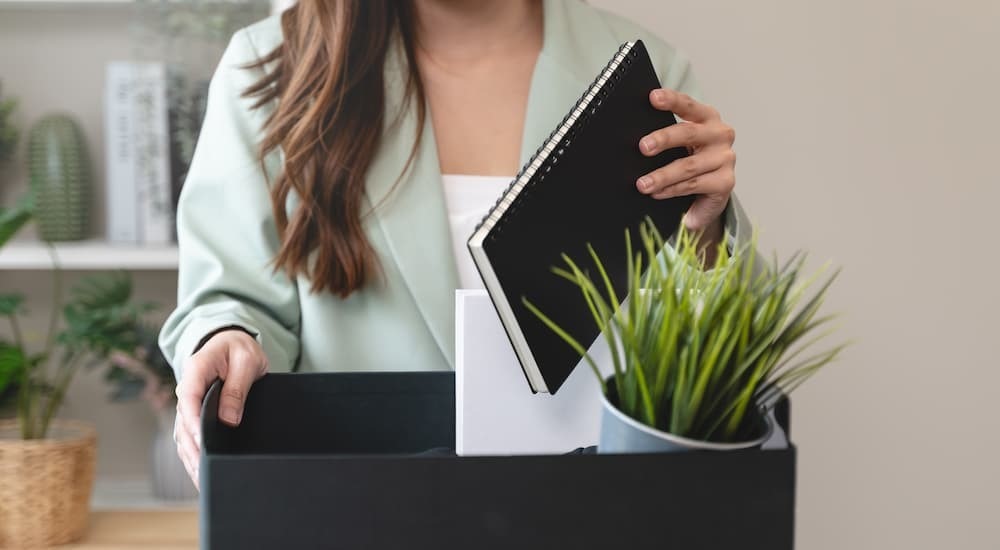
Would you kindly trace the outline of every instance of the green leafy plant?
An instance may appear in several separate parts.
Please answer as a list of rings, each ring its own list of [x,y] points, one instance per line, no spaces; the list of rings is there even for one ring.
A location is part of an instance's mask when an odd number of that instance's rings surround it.
[[[150,309],[151,305],[132,303],[132,279],[124,272],[88,277],[73,286],[64,304],[62,297],[62,276],[54,249],[49,245],[53,260],[52,312],[44,344],[36,351],[30,350],[19,320],[24,300],[21,294],[7,293],[0,295],[0,317],[5,317],[9,323],[12,336],[12,341],[0,341],[0,395],[7,393],[11,387],[16,386],[16,408],[22,439],[45,438],[52,420],[62,404],[70,384],[79,369],[106,363],[109,356],[117,350],[134,348],[138,343],[137,327],[143,314]],[[32,203],[26,198],[12,208],[0,211],[0,247],[32,218]],[[60,316],[64,328],[58,329]]]
[[[729,255],[721,244],[713,270],[703,270],[697,236],[681,227],[671,248],[650,222],[640,226],[641,249],[635,250],[627,232],[629,293],[621,302],[595,249],[588,247],[596,276],[564,254],[565,267],[555,267],[553,273],[578,286],[612,352],[614,386],[605,383],[586,346],[574,339],[527,299],[523,303],[545,324],[584,357],[601,381],[602,388],[625,414],[656,429],[692,439],[731,443],[747,437],[758,424],[760,407],[791,391],[839,355],[846,343],[814,353],[811,348],[834,331],[828,325],[834,316],[819,316],[825,293],[838,273],[829,276],[810,297],[808,291],[825,269],[803,281],[801,276],[806,256],[799,252],[781,266],[775,258],[771,266],[756,265],[755,241]]]
[[[23,361],[23,356],[20,349],[0,339],[0,413],[7,412],[7,407],[15,398],[18,387],[17,383]],[[30,197],[23,197],[13,208],[0,208],[0,247],[13,237],[20,229],[30,221],[33,206],[30,201]],[[12,294],[0,294],[0,316],[6,316],[17,312],[23,299],[20,295]]]
[[[136,3],[136,15],[132,30],[136,47],[135,57],[164,61],[168,70],[167,92],[169,105],[172,175],[176,195],[187,173],[204,117],[209,80],[227,43],[236,31],[268,16],[271,4],[266,0],[243,0],[236,2],[217,2],[202,0],[179,2],[167,0],[141,0]]]
[[[17,102],[14,98],[0,99],[0,162],[4,162],[8,160],[13,156],[19,137],[19,130],[13,123],[12,116],[17,106]]]

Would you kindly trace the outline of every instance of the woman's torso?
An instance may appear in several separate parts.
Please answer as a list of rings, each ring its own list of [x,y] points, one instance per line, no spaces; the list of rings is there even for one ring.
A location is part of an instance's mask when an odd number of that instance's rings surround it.
[[[206,183],[192,187],[186,200],[188,222],[178,223],[182,241],[199,244],[181,252],[199,256],[190,260],[182,257],[183,293],[189,296],[228,296],[233,290],[252,289],[251,302],[213,300],[209,308],[215,321],[274,316],[283,333],[260,335],[273,371],[289,370],[296,363],[301,370],[428,370],[452,368],[454,357],[454,290],[460,287],[455,246],[441,172],[511,176],[551,131],[623,41],[643,39],[664,85],[693,93],[686,62],[660,40],[628,22],[574,0],[544,0],[543,48],[530,72],[520,65],[520,80],[510,85],[526,91],[502,110],[454,117],[454,125],[434,119],[421,130],[421,141],[403,177],[418,128],[412,108],[383,132],[383,140],[367,174],[364,228],[382,269],[378,281],[346,298],[310,292],[310,282],[304,278],[284,282],[279,274],[267,277],[274,252],[273,220],[264,177],[251,175],[253,161],[245,147],[230,146],[192,171],[188,181],[204,179]],[[226,56],[234,68],[272,50],[281,40],[280,22],[275,17],[241,31]],[[207,122],[203,134],[223,137],[253,132],[247,140],[260,139],[257,129],[269,112],[246,110],[241,119],[218,113]],[[181,306],[163,333],[165,345],[177,358],[197,336],[184,333],[212,325],[193,321]],[[472,151],[487,147],[493,138],[502,144],[503,154],[485,157],[488,163],[462,164],[474,156],[458,147],[444,147],[440,158],[435,134],[441,134],[441,142],[460,140],[477,131]],[[387,61],[387,113],[402,105],[403,74],[398,59]],[[215,84],[217,94],[237,95],[260,76],[233,69],[226,80]],[[222,264],[202,244],[202,239],[213,239],[210,248],[243,247],[234,264]],[[476,118],[487,120],[514,119],[492,136],[487,122],[465,126]],[[215,236],[195,221],[202,216],[228,233]],[[271,157],[269,165],[273,171],[281,164]],[[434,110],[433,89],[428,97]],[[229,208],[217,208],[223,199]]]

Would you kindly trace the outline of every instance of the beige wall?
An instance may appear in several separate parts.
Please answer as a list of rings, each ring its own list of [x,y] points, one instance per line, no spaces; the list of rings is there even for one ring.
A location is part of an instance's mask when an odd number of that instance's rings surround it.
[[[800,448],[798,547],[805,550],[1000,549],[1000,365],[996,340],[1000,327],[1000,267],[995,230],[1000,193],[997,160],[1000,150],[1000,3],[993,0],[712,0],[706,1],[594,0],[598,4],[638,20],[690,54],[708,98],[738,130],[738,191],[761,229],[763,246],[785,253],[807,247],[817,261],[829,259],[845,268],[830,300],[831,309],[845,312],[843,332],[858,342],[843,359],[802,389],[794,402],[794,436]]]
[[[1000,190],[993,162],[1000,149],[1000,3],[995,1],[799,0],[669,2],[661,0],[592,1],[640,21],[690,54],[708,97],[739,131],[739,193],[761,228],[763,246],[787,254],[798,248],[809,248],[817,262],[828,259],[846,268],[830,299],[831,309],[845,312],[843,333],[858,342],[842,360],[801,390],[796,398],[794,436],[800,448],[798,547],[805,550],[922,549],[996,550],[1000,545],[1000,414],[996,406],[1000,377],[993,336],[1000,328],[1000,266],[991,232]],[[94,48],[124,48],[111,31],[121,28],[113,9],[53,22],[30,14],[0,11],[0,78],[10,79],[4,88],[24,98],[26,120],[60,102],[83,118],[100,159],[99,70],[80,66],[95,53],[73,51],[84,40]],[[85,376],[75,388],[66,414],[96,419],[102,428],[101,472],[106,476],[143,473],[151,420],[139,407],[106,404],[99,381]],[[169,303],[174,276],[160,273],[139,276],[142,294]],[[0,288],[23,287],[41,304],[46,291],[36,275],[0,273]],[[71,77],[74,94],[52,86]]]

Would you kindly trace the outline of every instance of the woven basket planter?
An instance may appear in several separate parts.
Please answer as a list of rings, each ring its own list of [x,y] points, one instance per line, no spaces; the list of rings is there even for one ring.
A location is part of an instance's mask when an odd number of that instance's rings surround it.
[[[20,440],[17,421],[0,421],[0,548],[34,548],[67,543],[80,539],[88,529],[89,505],[94,476],[96,453],[96,433],[93,427],[82,422],[56,420],[52,423],[47,440]]]

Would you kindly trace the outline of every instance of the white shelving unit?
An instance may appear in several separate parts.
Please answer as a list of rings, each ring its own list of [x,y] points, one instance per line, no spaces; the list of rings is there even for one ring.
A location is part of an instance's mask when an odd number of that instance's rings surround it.
[[[50,10],[73,10],[97,8],[128,8],[136,5],[136,0],[0,0],[0,10],[10,9],[37,10],[41,9]]]
[[[178,264],[178,252],[176,246],[165,246],[155,247],[146,245],[140,246],[115,245],[100,241],[83,241],[70,243],[60,243],[55,246],[56,254],[63,269],[79,271],[120,269],[138,271],[175,270]],[[0,270],[49,270],[53,267],[49,251],[45,245],[37,242],[10,242],[0,250]]]
[[[139,0],[0,0],[0,9],[9,8],[23,8],[27,9],[42,8],[62,9],[86,7],[125,7],[137,5]],[[293,4],[295,0],[271,0],[272,10],[276,13]],[[208,0],[217,3],[231,3],[236,4],[248,2],[246,0]],[[186,0],[172,0],[180,4]]]

